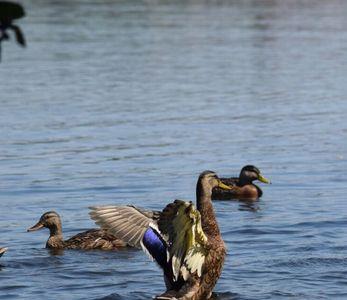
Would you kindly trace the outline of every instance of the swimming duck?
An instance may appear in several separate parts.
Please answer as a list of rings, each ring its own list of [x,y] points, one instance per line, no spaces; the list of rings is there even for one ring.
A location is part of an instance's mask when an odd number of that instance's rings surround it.
[[[253,183],[254,180],[258,180],[264,183],[270,184],[271,182],[263,176],[258,168],[252,165],[248,165],[243,167],[240,173],[239,177],[225,178],[221,178],[221,181],[225,184],[231,187],[232,189],[226,191],[219,188],[218,187],[213,190],[212,197],[213,200],[217,200],[234,199],[232,198],[247,200],[255,200],[262,196],[263,192],[258,186]]]
[[[13,24],[13,20],[21,18],[25,16],[24,8],[19,4],[6,1],[0,1],[0,44],[1,46],[1,41],[9,39],[9,35],[7,31],[9,29],[13,31],[15,35],[17,41],[21,46],[25,47],[26,45],[24,35],[21,30],[19,26]],[[0,54],[1,56],[1,51]]]
[[[0,246],[0,258],[7,250],[7,248],[1,248]]]
[[[196,188],[197,208],[190,202],[176,200],[168,205],[161,211],[147,216],[148,212],[133,206],[117,206],[91,207],[90,217],[95,220],[97,224],[117,237],[136,247],[140,247],[155,260],[162,269],[167,290],[154,299],[206,300],[210,298],[214,287],[221,274],[226,250],[218,225],[211,200],[212,190],[215,186],[225,189],[231,189],[220,181],[215,172],[205,171],[199,175]]]
[[[82,250],[94,249],[111,250],[126,246],[126,243],[116,238],[104,230],[100,229],[92,229],[78,234],[65,241],[63,239],[61,220],[59,215],[55,211],[50,211],[43,214],[37,224],[31,227],[27,230],[28,232],[35,231],[41,229],[45,227],[50,230],[50,236],[46,244],[46,248],[55,249],[84,249]]]

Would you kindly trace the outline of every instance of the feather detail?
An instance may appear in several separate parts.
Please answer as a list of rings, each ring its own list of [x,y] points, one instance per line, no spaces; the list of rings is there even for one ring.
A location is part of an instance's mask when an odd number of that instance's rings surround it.
[[[148,216],[155,216],[155,212],[148,211],[132,206],[103,206],[101,207],[91,207],[91,212],[89,213],[92,219],[102,228],[107,230],[115,236],[120,239],[124,241],[129,245],[134,247],[141,248],[141,242],[144,235],[149,226],[150,222],[154,220]]]
[[[181,274],[186,281],[190,274],[196,273],[200,277],[202,273],[203,264],[208,253],[206,246],[207,238],[202,230],[200,213],[195,208],[191,202],[187,202],[180,200],[176,200],[172,203],[168,204],[161,214],[158,221],[158,227],[168,245],[169,257],[171,260],[173,276],[174,276],[173,280],[176,282]]]
[[[143,250],[153,259],[157,262],[160,267],[165,271],[168,269],[169,265],[167,261],[167,247],[166,243],[161,236],[159,232],[157,232],[154,228],[150,227],[149,227],[144,234],[143,238],[141,242]]]

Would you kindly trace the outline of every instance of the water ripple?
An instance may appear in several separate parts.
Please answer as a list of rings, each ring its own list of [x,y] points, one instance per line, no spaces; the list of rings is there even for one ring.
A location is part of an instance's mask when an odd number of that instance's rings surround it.
[[[61,213],[65,238],[96,225],[89,219],[87,206],[99,204],[133,204],[150,209],[160,209],[175,198],[194,199],[196,178],[202,170],[211,169],[224,176],[236,176],[243,165],[254,164],[274,183],[270,186],[258,183],[265,193],[258,202],[216,201],[214,207],[228,252],[222,275],[215,289],[214,300],[317,299],[346,299],[346,233],[347,103],[345,44],[347,28],[346,17],[347,2],[338,0],[320,1],[226,1],[177,0],[173,2],[152,0],[101,1],[51,1],[19,0],[27,10],[27,17],[18,21],[28,36],[28,49],[22,50],[13,43],[4,43],[0,74],[0,204],[1,245],[10,249],[0,260],[0,299],[149,299],[165,290],[161,270],[140,251],[48,251],[43,248],[49,232],[43,230],[32,234],[24,232],[44,211],[55,210]]]

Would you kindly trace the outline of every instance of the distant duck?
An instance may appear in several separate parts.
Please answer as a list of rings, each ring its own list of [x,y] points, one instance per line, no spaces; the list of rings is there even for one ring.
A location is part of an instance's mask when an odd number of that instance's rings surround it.
[[[117,239],[112,235],[101,229],[92,229],[78,234],[65,241],[63,239],[61,220],[59,215],[55,211],[50,211],[43,214],[40,219],[39,222],[27,230],[28,232],[35,231],[41,229],[45,227],[50,230],[50,236],[46,244],[46,248],[55,249],[80,249],[87,250],[91,249],[112,250],[125,247],[128,245],[121,240]]]
[[[213,171],[204,171],[199,177],[196,188],[196,196],[197,208],[190,202],[176,200],[165,207],[162,212],[149,213],[133,206],[108,206],[92,207],[90,214],[97,224],[111,233],[133,246],[140,247],[154,259],[163,270],[167,291],[154,299],[206,300],[210,298],[214,287],[221,274],[226,250],[218,225],[211,200],[212,188],[219,186],[225,189],[230,189],[222,182]]]
[[[259,187],[252,182],[258,180],[263,183],[270,184],[271,182],[263,176],[258,168],[252,165],[248,165],[243,167],[240,173],[239,177],[225,178],[221,178],[221,181],[225,184],[233,188],[229,190],[223,190],[217,187],[213,190],[212,197],[213,200],[225,200],[232,199],[251,200],[255,200],[261,197],[263,193]]]
[[[7,250],[7,248],[1,248],[0,246],[0,258]]]
[[[0,1],[0,43],[4,40],[8,40],[10,37],[7,30],[11,30],[15,33],[16,40],[21,46],[25,47],[26,43],[24,35],[18,25],[13,24],[13,20],[21,18],[25,16],[24,8],[19,4],[7,1]]]

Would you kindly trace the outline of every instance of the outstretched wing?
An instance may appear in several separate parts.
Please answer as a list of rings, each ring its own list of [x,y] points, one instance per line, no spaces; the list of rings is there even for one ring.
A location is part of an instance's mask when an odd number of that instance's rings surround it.
[[[174,280],[178,279],[179,275],[183,276],[184,280],[188,279],[189,274],[193,274],[196,272],[198,276],[201,276],[204,262],[208,252],[206,248],[207,238],[202,229],[201,222],[201,217],[199,211],[195,209],[194,205],[190,202],[186,202],[181,200],[175,200],[174,202],[167,205],[161,214],[158,221],[158,228],[164,239],[167,243],[168,247],[169,256],[168,260],[172,260],[172,268]]]
[[[117,238],[122,240],[131,246],[141,248],[141,241],[146,230],[148,229],[150,222],[156,219],[159,213],[138,208],[134,206],[97,206],[95,207],[90,207],[91,211],[89,214],[96,224],[102,228],[107,230]]]

